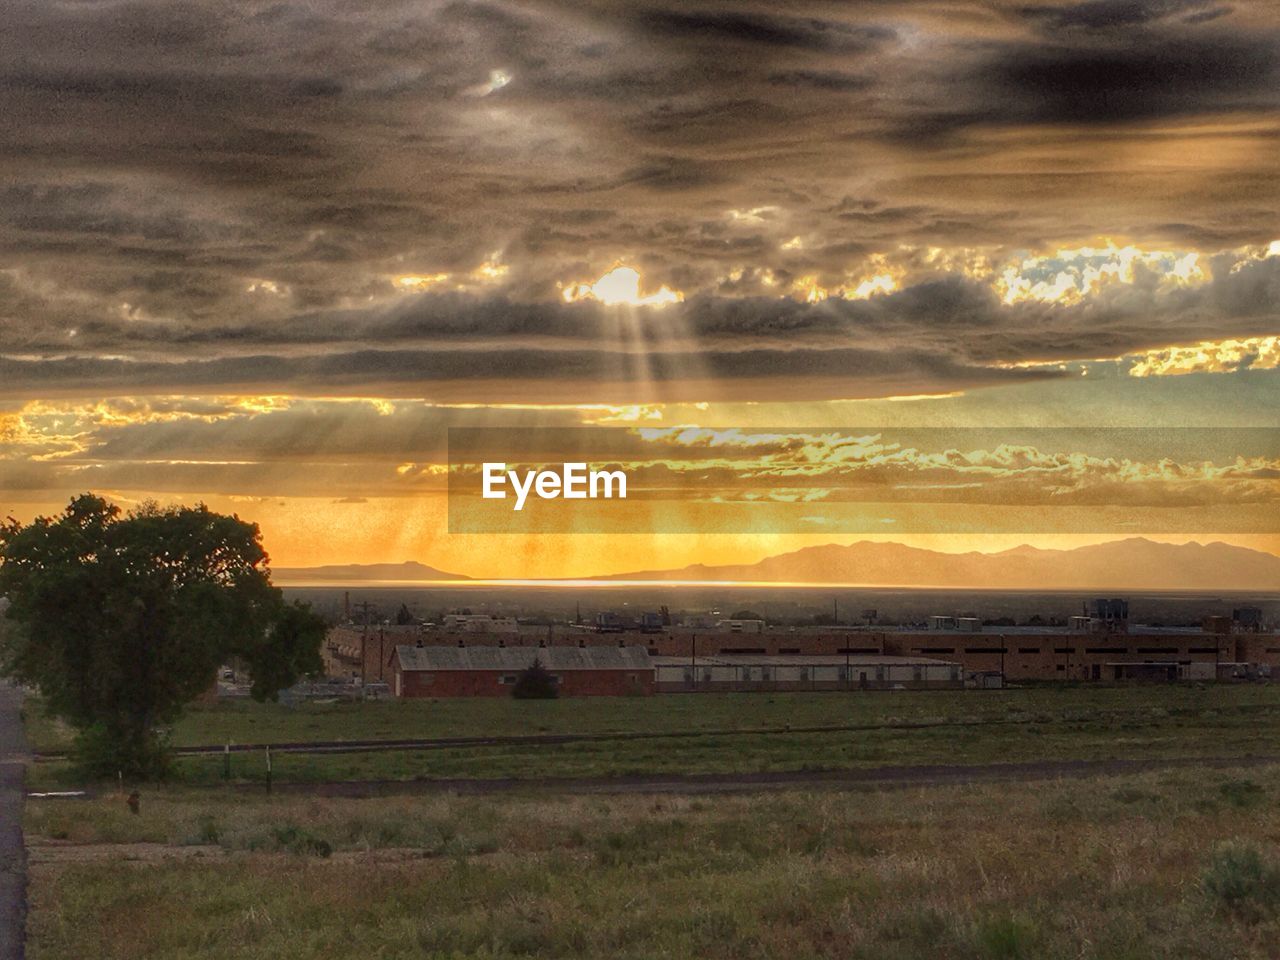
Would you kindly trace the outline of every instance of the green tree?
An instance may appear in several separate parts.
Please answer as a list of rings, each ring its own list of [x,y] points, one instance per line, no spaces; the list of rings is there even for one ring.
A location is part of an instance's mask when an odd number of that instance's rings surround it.
[[[519,699],[554,699],[558,697],[558,685],[554,677],[536,656],[531,665],[519,673],[512,688],[512,697]]]
[[[126,515],[100,497],[86,494],[73,499],[62,514],[23,525],[12,519],[0,526],[0,594],[10,601],[0,666],[15,678],[38,687],[49,711],[77,729],[81,757],[93,774],[150,777],[163,773],[165,761],[163,730],[177,720],[185,705],[213,685],[218,667],[234,656],[249,667],[254,699],[274,699],[278,691],[322,669],[319,650],[324,634],[324,621],[304,605],[286,603],[280,590],[271,584],[258,526],[199,506],[162,508],[150,503]]]

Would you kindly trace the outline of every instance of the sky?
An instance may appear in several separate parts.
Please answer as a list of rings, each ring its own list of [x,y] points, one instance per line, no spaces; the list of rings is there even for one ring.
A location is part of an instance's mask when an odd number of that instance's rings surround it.
[[[890,538],[945,550],[1068,545],[1138,533],[1166,539],[1222,539],[1279,553],[1280,448],[1280,8],[1268,0],[991,0],[729,3],[581,0],[571,3],[13,1],[0,36],[0,512],[26,521],[89,489],[122,503],[202,501],[259,522],[276,566],[411,560],[481,577],[569,576],[753,559],[810,543]],[[479,426],[524,431],[581,426],[627,432],[640,496],[603,526],[563,519],[553,530],[450,531],[447,430]],[[976,441],[960,427],[1015,431]],[[1058,428],[1132,431],[1088,438]]]

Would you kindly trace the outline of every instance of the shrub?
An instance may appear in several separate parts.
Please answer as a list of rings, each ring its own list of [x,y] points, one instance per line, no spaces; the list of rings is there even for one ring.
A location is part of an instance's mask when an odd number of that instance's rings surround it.
[[[278,827],[273,830],[273,838],[278,846],[292,853],[302,855],[310,855],[326,858],[332,854],[332,847],[329,842],[305,829],[294,825],[288,825],[283,827]]]
[[[183,841],[189,845],[220,845],[222,838],[222,832],[215,819],[206,815],[200,822],[196,830]]]
[[[1255,805],[1262,799],[1264,792],[1263,788],[1254,781],[1246,779],[1233,779],[1226,781],[1220,785],[1219,792],[1225,800],[1234,806],[1241,808],[1247,808]]]
[[[155,731],[148,737],[121,738],[102,724],[92,724],[77,734],[72,751],[72,760],[81,776],[92,779],[114,779],[121,773],[130,780],[164,780],[172,771],[167,737]]]
[[[1001,916],[982,920],[976,927],[975,940],[980,956],[994,960],[1021,960],[1037,956],[1037,952],[1034,948],[1038,935],[1037,929],[1032,923],[1014,916]]]
[[[520,672],[512,689],[512,697],[519,699],[554,699],[558,697],[558,686],[555,678],[541,662],[539,658],[535,658],[529,667]]]
[[[1214,851],[1202,876],[1202,886],[1209,897],[1226,912],[1248,921],[1256,921],[1273,912],[1280,901],[1280,868],[1253,845],[1243,842],[1229,842],[1220,846]]]

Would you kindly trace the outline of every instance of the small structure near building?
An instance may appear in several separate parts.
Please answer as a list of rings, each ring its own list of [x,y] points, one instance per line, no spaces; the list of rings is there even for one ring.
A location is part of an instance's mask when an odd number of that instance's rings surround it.
[[[1180,665],[1176,662],[1111,662],[1104,665],[1113,680],[1120,681],[1167,682],[1175,682],[1181,678]]]
[[[653,666],[645,646],[557,646],[535,647],[494,646],[432,646],[398,645],[392,654],[391,669],[394,694],[399,697],[509,696],[520,672],[528,668],[536,658],[553,675],[561,696],[594,696],[651,695],[654,691]]]
[[[721,632],[758,634],[764,632],[766,624],[764,620],[756,619],[724,619],[716,622],[715,628]]]
[[[519,627],[515,617],[498,617],[487,614],[447,614],[443,620],[443,628],[448,631],[494,634],[518,634]]]
[[[958,664],[923,658],[876,656],[786,656],[717,654],[697,657],[653,657],[655,685],[658,692],[792,691],[864,689],[964,689],[963,672]]]

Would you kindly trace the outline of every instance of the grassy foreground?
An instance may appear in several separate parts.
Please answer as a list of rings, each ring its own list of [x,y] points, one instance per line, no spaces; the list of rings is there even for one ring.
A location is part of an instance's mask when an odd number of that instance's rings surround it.
[[[258,705],[239,702],[192,710],[175,732],[175,743],[427,736],[474,736],[522,732],[685,731],[743,730],[824,724],[880,724],[880,729],[811,733],[781,732],[720,735],[710,732],[686,738],[319,755],[275,754],[272,773],[277,782],[367,779],[570,777],[843,769],[894,764],[979,763],[1049,760],[1251,756],[1280,753],[1280,687],[1223,685],[1206,687],[1058,688],[979,692],[700,695],[528,702],[509,700],[412,701],[353,704]],[[221,756],[178,759],[174,776],[179,783],[215,785],[223,779]],[[65,763],[39,763],[28,772],[33,786],[66,787],[80,785],[75,770]],[[263,752],[232,755],[231,779],[260,782],[267,776]],[[42,746],[57,742],[58,730],[28,707],[35,741]],[[925,729],[898,729],[902,723],[942,723]]]
[[[1246,771],[1180,771],[1110,779],[857,793],[783,793],[749,797],[431,797],[352,800],[246,797],[170,788],[146,793],[142,816],[130,816],[116,797],[83,803],[30,802],[26,822],[32,863],[29,956],[36,960],[86,957],[145,958],[517,957],[906,958],[1107,958],[1260,958],[1273,956],[1280,929],[1280,767]]]

